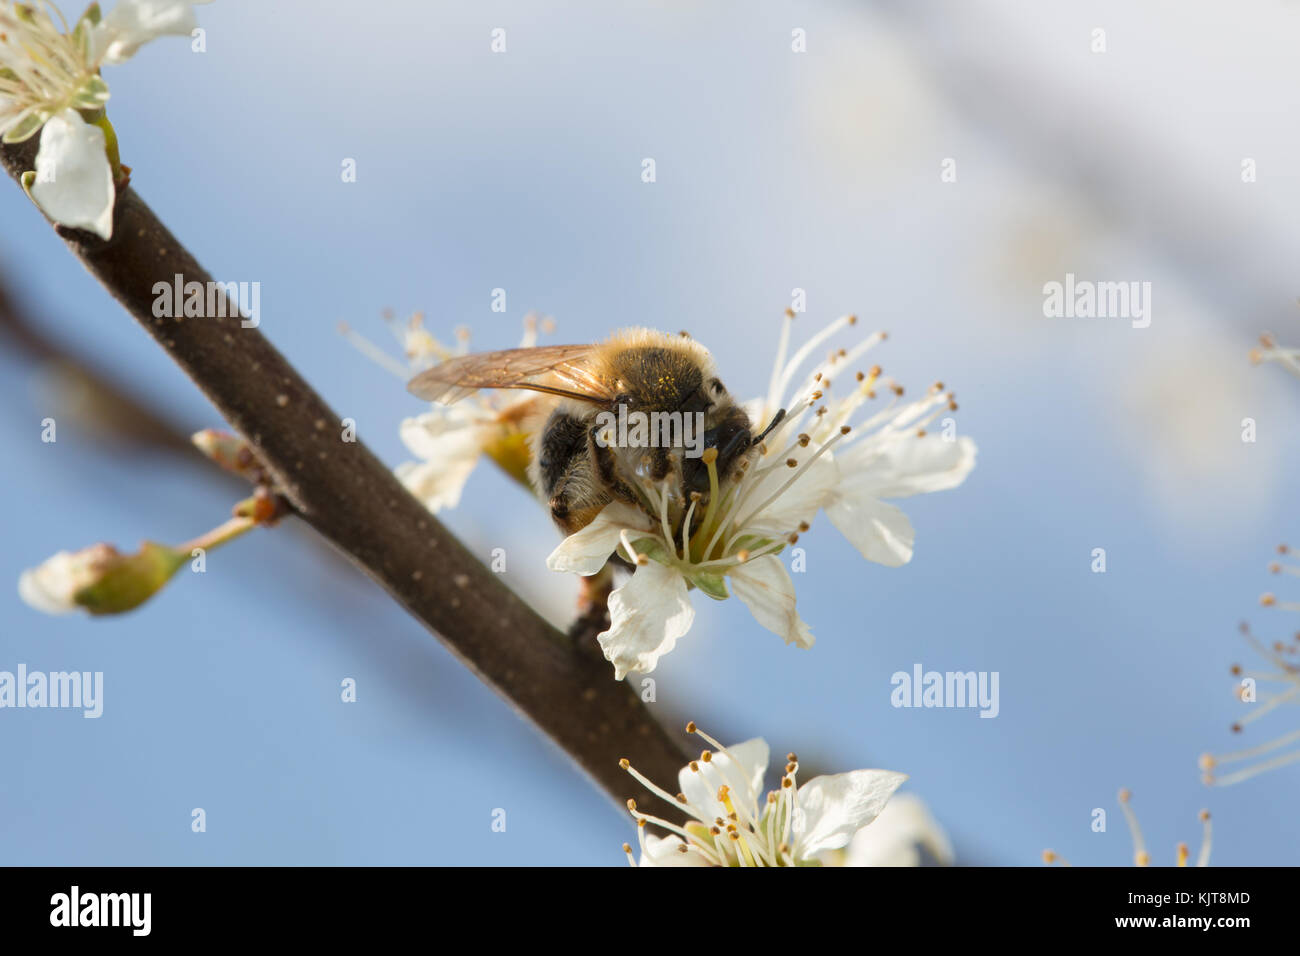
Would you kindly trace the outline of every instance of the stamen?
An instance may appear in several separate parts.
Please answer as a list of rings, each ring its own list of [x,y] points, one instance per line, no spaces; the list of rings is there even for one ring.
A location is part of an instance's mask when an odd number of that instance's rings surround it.
[[[1119,790],[1118,799],[1130,829],[1134,846],[1134,857],[1135,865],[1142,867],[1148,866],[1150,859],[1135,814],[1129,804],[1131,797],[1130,791],[1126,789]]]
[[[768,407],[775,407],[779,405],[781,396],[785,390],[782,384],[782,375],[790,340],[790,331],[796,314],[787,307],[779,339],[777,352],[769,384],[768,397]]]
[[[675,806],[679,804],[678,800],[634,768],[627,759],[623,758],[619,762],[619,766],[628,773],[648,790],[667,802]],[[709,819],[702,812],[689,804],[685,804],[687,811],[701,821],[707,823]]]
[[[846,425],[841,431],[823,444],[795,473],[761,504],[747,515],[745,519],[737,522],[738,526],[743,528],[752,524],[755,517],[774,502],[796,481],[824,454],[836,443],[850,432]]]
[[[690,496],[690,504],[682,525],[682,545],[681,556],[684,561],[690,561],[690,556],[689,545],[691,524],[694,511],[701,496],[698,492],[692,492]]]
[[[1211,817],[1208,810],[1202,810],[1198,816],[1203,824],[1203,835],[1202,844],[1196,864],[1197,867],[1208,867],[1211,852],[1212,840],[1212,832]]]

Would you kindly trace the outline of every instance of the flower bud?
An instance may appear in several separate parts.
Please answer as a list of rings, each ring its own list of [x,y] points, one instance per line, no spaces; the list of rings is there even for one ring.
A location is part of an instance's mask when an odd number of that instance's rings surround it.
[[[186,561],[186,554],[153,542],[144,542],[138,554],[123,555],[110,545],[101,543],[75,552],[59,552],[38,566],[22,573],[18,585],[19,595],[31,606],[48,614],[62,614],[81,608],[93,615],[116,614],[134,609],[158,592]]]

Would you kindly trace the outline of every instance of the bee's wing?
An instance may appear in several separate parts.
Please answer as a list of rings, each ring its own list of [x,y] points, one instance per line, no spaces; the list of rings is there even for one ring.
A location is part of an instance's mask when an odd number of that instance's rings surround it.
[[[450,359],[420,373],[409,382],[408,390],[419,398],[450,405],[481,388],[526,389],[591,402],[609,402],[613,397],[608,384],[595,374],[590,361],[596,347],[592,345],[558,345],[511,349],[466,355]]]

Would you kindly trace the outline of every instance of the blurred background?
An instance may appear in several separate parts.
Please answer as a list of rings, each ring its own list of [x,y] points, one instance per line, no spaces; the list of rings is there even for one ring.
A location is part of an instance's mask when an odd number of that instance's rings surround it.
[[[218,280],[261,282],[262,329],[388,464],[407,460],[396,426],[423,406],[337,334],[340,320],[393,349],[380,313],[423,310],[435,335],[467,325],[477,349],[515,345],[525,312],[554,316],[557,342],[594,340],[625,324],[688,330],[712,349],[732,391],[755,396],[766,386],[783,308],[806,289],[806,331],[849,311],[891,337],[872,357],[915,392],[939,378],[957,390],[959,430],[979,442],[978,467],[962,488],[902,503],[917,529],[916,558],[900,570],[866,564],[823,518],[804,539],[810,572],[797,578],[800,610],[819,640],[811,652],[785,647],[738,604],[698,601],[696,627],[658,667],[656,713],[672,727],[691,719],[726,741],[759,735],[827,771],[877,766],[906,772],[968,864],[1036,865],[1045,846],[1080,864],[1128,864],[1132,852],[1114,792],[1129,787],[1157,864],[1199,838],[1198,809],[1215,814],[1214,864],[1300,863],[1295,767],[1222,790],[1201,785],[1196,756],[1237,746],[1230,663],[1250,660],[1236,622],[1278,637],[1288,623],[1257,607],[1274,546],[1299,536],[1300,382],[1246,357],[1261,330],[1300,345],[1295,263],[1300,260],[1300,94],[1294,50],[1300,8],[1289,2],[771,2],[367,3],[221,1],[198,8],[208,51],[169,37],[107,74],[111,114],[137,189]],[[0,523],[0,669],[104,671],[103,718],[56,710],[0,711],[0,862],[22,864],[620,864],[631,821],[368,581],[291,522],[211,554],[205,576],[184,574],[140,611],[117,619],[48,618],[22,604],[13,584],[26,566],[93,542],[182,541],[220,522],[244,491],[168,438],[223,423],[188,381],[75,261],[16,186],[0,189],[0,282],[12,306],[0,342]],[[508,583],[563,622],[574,584],[543,567],[557,534],[522,490],[484,466],[445,521],[479,553],[509,548]],[[891,708],[891,673],[924,669],[1000,672],[1001,714]],[[1152,282],[1152,321],[1043,318],[1044,282],[1080,279]],[[58,355],[93,368],[158,416],[142,429],[113,426]],[[1247,731],[1256,743],[1293,728],[1282,713]],[[58,443],[40,442],[44,417],[59,420]],[[357,704],[339,703],[344,677],[357,679]],[[1095,806],[1111,814],[1107,833],[1090,830]],[[507,833],[491,832],[492,809],[507,809]],[[190,832],[194,807],[206,810],[207,833]],[[507,312],[490,311],[494,288],[507,290]],[[1256,420],[1257,442],[1242,442],[1242,419]],[[1107,573],[1090,570],[1097,547],[1107,549]],[[656,182],[642,183],[642,159],[655,159]]]

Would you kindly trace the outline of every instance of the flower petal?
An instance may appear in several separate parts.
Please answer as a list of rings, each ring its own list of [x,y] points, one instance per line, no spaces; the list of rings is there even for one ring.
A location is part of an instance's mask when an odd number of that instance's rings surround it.
[[[94,42],[96,51],[103,51],[101,62],[116,65],[129,60],[143,44],[163,35],[189,35],[198,24],[191,6],[210,0],[120,0],[95,28]]]
[[[645,848],[639,860],[639,867],[706,867],[712,865],[698,852],[683,852],[680,848],[686,845],[682,839],[674,834],[661,838],[651,834],[645,834]]]
[[[859,446],[852,446],[836,459],[846,484],[862,483],[877,498],[891,499],[954,488],[964,481],[975,465],[977,447],[971,438],[962,437],[955,441],[945,441],[941,435],[929,434],[923,437],[905,436],[882,445],[865,442]]]
[[[30,606],[47,614],[64,614],[78,609],[73,598],[82,583],[82,562],[72,552],[60,551],[36,567],[25,570],[19,578],[18,589],[21,599]]]
[[[112,234],[115,190],[106,151],[105,133],[99,127],[85,123],[75,110],[67,110],[47,120],[41,134],[40,147],[35,160],[36,176],[30,188],[31,197],[52,220],[66,226],[90,230],[107,240]]]
[[[463,413],[458,408],[446,411],[436,410],[402,420],[399,430],[399,436],[410,452],[420,459],[433,462],[449,457],[460,458],[471,452],[477,455],[489,439],[490,423]]]
[[[931,814],[924,801],[912,793],[902,793],[893,797],[872,824],[859,830],[847,847],[842,865],[850,867],[918,867],[922,861],[919,848],[925,848],[940,865],[953,865],[954,853],[948,836]]]
[[[410,451],[425,461],[405,463],[396,469],[395,473],[404,486],[432,512],[457,506],[469,476],[480,458],[484,444],[491,435],[490,427],[470,417],[431,412],[412,418],[403,419],[398,433]]]
[[[612,627],[597,636],[606,658],[614,664],[616,679],[622,679],[630,671],[647,673],[653,670],[659,657],[671,650],[678,639],[689,631],[694,615],[683,576],[677,571],[653,561],[638,567],[627,583],[611,592],[608,602]]]
[[[797,805],[802,817],[798,822],[795,852],[796,859],[807,859],[820,852],[845,846],[856,832],[876,818],[898,786],[908,778],[906,774],[881,770],[858,770],[846,773],[816,777],[799,788]]]
[[[781,560],[773,554],[753,559],[737,566],[730,571],[733,594],[746,604],[757,622],[782,638],[787,644],[794,643],[803,648],[810,648],[815,640],[808,627],[797,614],[794,585]]]
[[[598,573],[619,545],[621,532],[625,530],[644,531],[650,528],[649,519],[641,512],[621,502],[614,502],[605,507],[590,524],[564,539],[546,560],[550,570],[588,575]]]
[[[401,482],[429,511],[436,513],[443,509],[456,507],[459,503],[465,485],[477,462],[477,456],[467,458],[446,460],[440,463],[422,462],[406,462],[395,468],[395,475]]]
[[[834,491],[842,476],[830,456],[824,455],[803,467],[797,474],[783,465],[772,469],[758,479],[757,485],[748,492],[748,504],[741,509],[747,515],[737,516],[747,529],[762,530],[778,535],[784,535],[796,530],[801,522],[811,522],[817,511]],[[744,520],[752,510],[778,492],[777,497],[751,518]],[[799,450],[794,459],[803,462],[813,450]],[[759,461],[759,466],[772,464],[770,457]],[[780,490],[787,482],[791,482],[788,488]]]
[[[709,823],[719,816],[726,816],[727,811],[716,797],[720,788],[724,783],[749,803],[751,793],[755,801],[762,793],[763,781],[770,758],[770,747],[763,738],[755,738],[727,747],[725,752],[714,752],[709,761],[694,761],[695,770],[690,764],[679,771],[679,789],[691,806],[703,812]]]
[[[879,500],[871,493],[865,490],[841,488],[826,508],[826,514],[839,531],[853,544],[866,559],[886,566],[897,567],[907,563],[912,558],[915,533],[906,515],[897,507]]]

